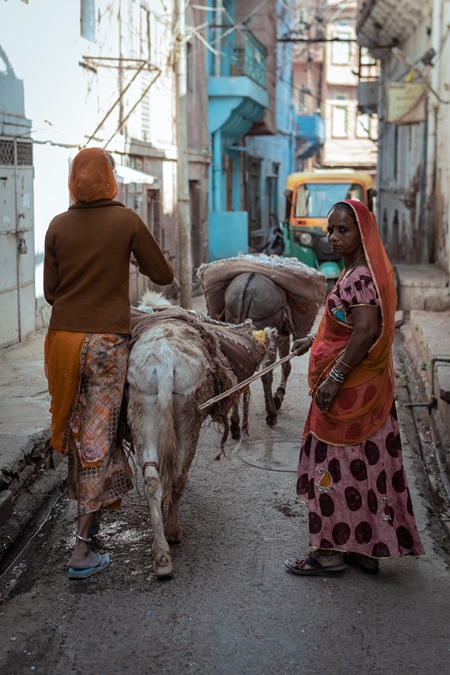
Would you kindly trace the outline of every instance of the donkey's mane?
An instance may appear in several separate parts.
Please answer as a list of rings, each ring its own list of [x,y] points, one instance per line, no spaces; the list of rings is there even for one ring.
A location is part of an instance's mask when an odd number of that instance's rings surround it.
[[[148,308],[152,309],[153,308],[166,306],[167,308],[172,306],[170,302],[162,293],[151,290],[147,290],[142,298],[139,307],[138,305],[138,310],[143,311],[148,311]]]

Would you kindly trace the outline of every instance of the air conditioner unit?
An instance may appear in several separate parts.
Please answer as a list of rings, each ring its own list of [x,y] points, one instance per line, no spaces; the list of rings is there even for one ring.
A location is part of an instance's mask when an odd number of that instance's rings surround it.
[[[370,80],[366,81],[362,80],[357,84],[357,92],[358,108],[361,113],[366,113],[370,115],[378,112],[378,106],[380,98],[380,85],[378,80]]]

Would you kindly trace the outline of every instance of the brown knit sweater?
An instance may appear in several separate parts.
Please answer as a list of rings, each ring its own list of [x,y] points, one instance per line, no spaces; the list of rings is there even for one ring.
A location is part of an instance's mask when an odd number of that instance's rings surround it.
[[[50,222],[45,241],[44,282],[44,295],[52,310],[49,328],[71,331],[99,333],[106,332],[131,333],[129,291],[129,276],[130,254],[134,254],[141,272],[160,285],[170,284],[174,276],[173,269],[164,256],[155,239],[138,214],[117,201],[100,200],[95,202],[78,202],[69,207],[68,211],[57,216]]]

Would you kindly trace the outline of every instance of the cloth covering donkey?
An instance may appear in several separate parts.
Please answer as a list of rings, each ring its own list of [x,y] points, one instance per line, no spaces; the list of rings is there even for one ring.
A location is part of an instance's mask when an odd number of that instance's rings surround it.
[[[129,398],[127,415],[134,448],[144,476],[144,491],[149,508],[154,537],[153,552],[154,557],[153,568],[158,579],[171,578],[173,570],[169,544],[179,542],[182,535],[179,519],[181,497],[188,481],[188,474],[195,452],[203,420],[209,416],[223,428],[221,447],[222,451],[229,432],[228,414],[232,405],[239,399],[241,392],[237,392],[201,412],[197,406],[248,377],[253,373],[265,357],[266,347],[273,339],[273,331],[269,330],[259,335],[259,341],[253,337],[251,323],[236,327],[209,321],[207,317],[172,306],[159,294],[147,293],[143,300],[144,305],[152,305],[153,313],[132,311],[134,325],[128,369]],[[245,408],[244,417],[248,414],[248,394],[244,393]],[[163,505],[167,505],[167,518],[163,521]]]
[[[295,259],[273,256],[244,254],[234,258],[219,260],[203,265],[198,270],[209,314],[216,319],[225,321],[229,324],[239,324],[249,318],[256,328],[271,327],[277,329],[278,341],[267,357],[263,367],[275,362],[278,350],[280,358],[287,356],[290,348],[290,335],[295,339],[304,336],[311,328],[325,293],[325,279],[321,273]],[[273,371],[262,377],[265,401],[267,425],[273,426],[277,423],[278,413],[285,395],[287,382],[291,369],[291,362],[284,362],[281,368],[281,379],[274,395],[272,390]],[[238,411],[235,407],[231,419],[231,431],[233,438],[239,438],[241,431]]]

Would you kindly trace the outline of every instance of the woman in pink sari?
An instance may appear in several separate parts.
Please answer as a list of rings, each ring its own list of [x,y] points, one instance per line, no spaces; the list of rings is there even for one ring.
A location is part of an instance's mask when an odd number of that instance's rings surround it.
[[[417,556],[425,554],[417,529],[403,465],[401,443],[394,400],[395,382],[391,352],[394,335],[394,318],[397,301],[392,268],[379,235],[374,215],[360,201],[346,200],[335,205],[328,215],[328,240],[332,251],[342,256],[345,264],[344,270],[327,299],[325,312],[316,335],[312,333],[294,343],[293,350],[299,355],[311,350],[308,378],[312,400],[303,434],[298,471],[297,493],[309,508],[310,545],[314,548],[306,557],[286,560],[285,565],[290,572],[306,575],[342,572],[345,568],[344,562],[352,563],[371,575],[379,571],[379,559],[398,556]]]

